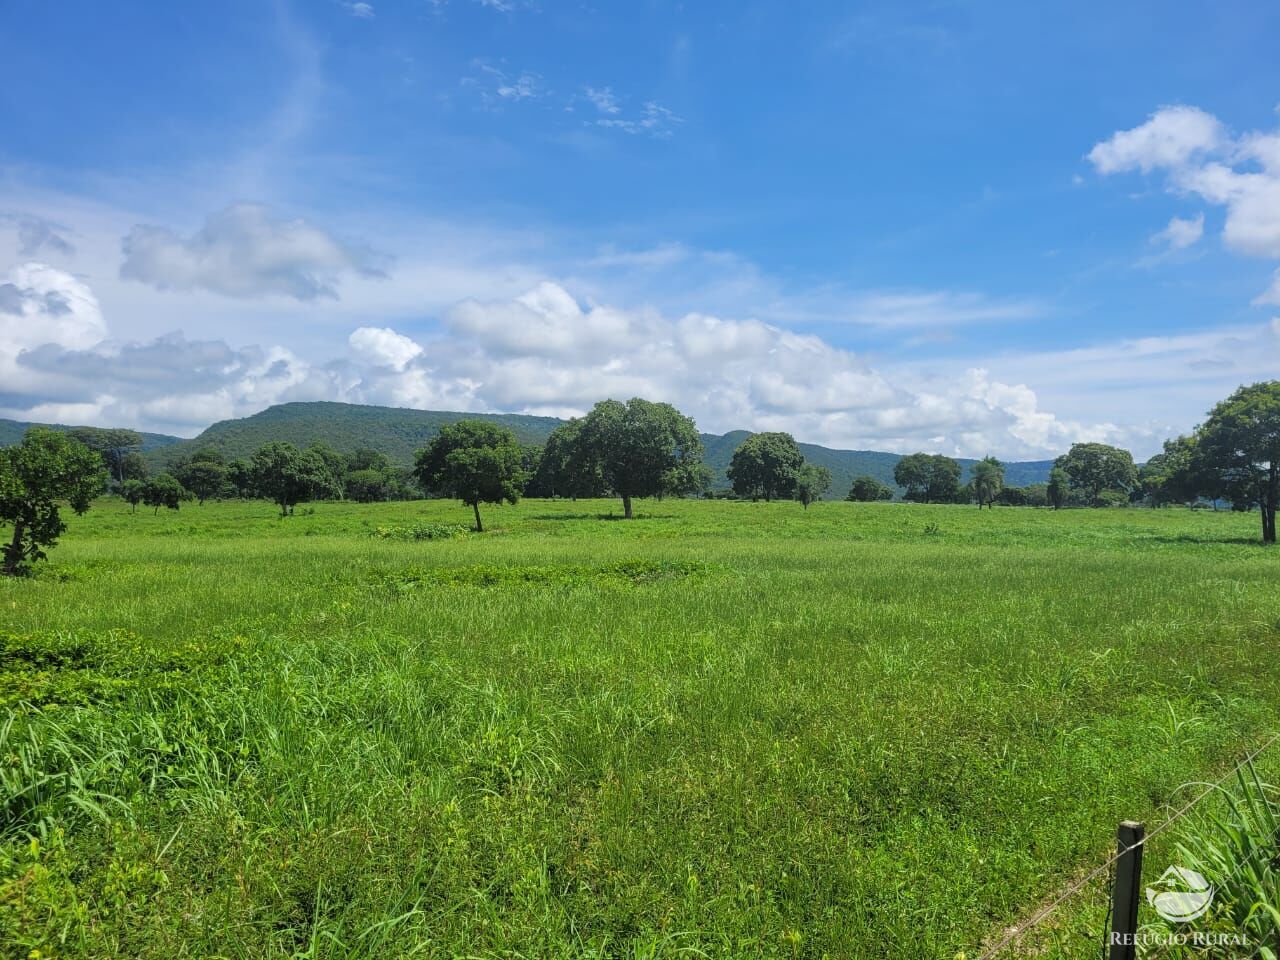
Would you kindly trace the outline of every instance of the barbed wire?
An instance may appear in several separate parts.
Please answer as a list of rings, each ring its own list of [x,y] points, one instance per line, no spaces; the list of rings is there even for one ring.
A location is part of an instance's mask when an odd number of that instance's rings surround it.
[[[1098,867],[1073,884],[1062,894],[1035,914],[1027,923],[1010,927],[1003,938],[980,956],[976,960],[992,960],[1055,912],[1060,906],[1089,884],[1112,869],[1118,861],[1137,848],[1145,845],[1187,814],[1197,805],[1221,787],[1242,768],[1250,764],[1260,755],[1280,740],[1280,733],[1276,733],[1265,743],[1248,755],[1218,780],[1208,784],[1206,789],[1176,811],[1162,823],[1137,842],[1119,850]]]

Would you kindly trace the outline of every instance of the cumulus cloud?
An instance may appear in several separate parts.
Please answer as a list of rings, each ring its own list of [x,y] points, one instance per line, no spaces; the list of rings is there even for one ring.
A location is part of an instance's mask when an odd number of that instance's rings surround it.
[[[999,450],[1007,455],[1058,451],[1074,437],[1111,435],[1107,429],[1062,422],[1038,406],[1034,392],[1026,385],[1001,382],[975,368],[911,389],[855,354],[820,339],[755,320],[733,320],[694,312],[672,317],[650,309],[627,310],[603,304],[581,303],[559,284],[545,282],[510,300],[464,301],[444,315],[445,334],[414,353],[403,336],[388,330],[359,330],[351,339],[353,362],[346,370],[345,396],[356,401],[561,415],[579,415],[601,398],[643,396],[672,402],[696,417],[703,429],[786,429],[805,439],[836,445],[904,449],[927,447],[969,454]]]
[[[401,372],[408,364],[422,353],[422,347],[409,338],[387,328],[360,327],[350,335],[348,342],[353,353],[368,363],[376,367],[386,367]]]
[[[235,205],[208,217],[203,228],[185,239],[163,226],[136,225],[124,239],[121,277],[145,283],[162,290],[203,290],[234,298],[248,299],[276,295],[307,301],[321,297],[336,298],[338,281],[344,274],[380,275],[372,252],[344,243],[303,219],[278,219],[261,205]]]
[[[1132,129],[1115,133],[1111,138],[1096,145],[1087,156],[1101,173],[1109,174],[1137,169],[1147,173],[1158,168],[1180,167],[1198,155],[1215,150],[1226,141],[1224,129],[1215,117],[1197,108],[1179,105],[1162,107],[1144,123]]]
[[[1165,173],[1167,190],[1181,196],[1192,194],[1226,210],[1222,238],[1227,248],[1247,256],[1280,260],[1280,132],[1254,131],[1233,138],[1215,117],[1192,106],[1163,107],[1137,128],[1119,132],[1094,147],[1088,156],[1099,172],[1105,175],[1134,170]],[[1271,304],[1275,289],[1263,293],[1255,302]],[[1181,236],[1191,236],[1184,220],[1183,224]]]
[[[825,340],[764,321],[616,306],[577,298],[562,284],[541,281],[519,296],[458,302],[421,341],[386,326],[359,326],[350,333],[343,356],[309,361],[278,345],[241,347],[177,334],[124,343],[111,338],[94,294],[83,281],[45,264],[28,263],[11,271],[0,291],[0,415],[23,419],[134,425],[190,435],[215,420],[247,415],[279,401],[323,399],[435,409],[577,415],[604,397],[642,396],[673,402],[713,433],[735,428],[788,430],[805,440],[841,447],[1024,457],[1052,456],[1076,440],[1093,439],[1151,448],[1172,431],[1162,424],[1119,426],[1108,419],[1135,380],[1148,392],[1196,389],[1222,393],[1224,381],[1240,382],[1275,358],[1280,325],[1201,336],[1134,341],[1081,351],[962,363],[925,373],[917,366],[883,366]],[[1095,393],[1100,397],[1092,417],[1064,419],[1051,410]]]
[[[341,5],[346,9],[348,13],[357,18],[364,19],[373,19],[375,15],[374,7],[369,2],[345,2]]]
[[[105,334],[106,328],[98,301],[87,284],[70,274],[41,262],[27,262],[11,269],[0,287],[0,358],[15,357],[20,350],[46,343],[53,343],[72,348],[87,346],[100,340]]]

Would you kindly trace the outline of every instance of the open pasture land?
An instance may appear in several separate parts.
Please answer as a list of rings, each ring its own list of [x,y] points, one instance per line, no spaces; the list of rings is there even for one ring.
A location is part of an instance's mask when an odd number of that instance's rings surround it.
[[[889,505],[644,501],[634,522],[604,520],[616,502],[531,501],[485,512],[491,533],[465,534],[471,512],[455,503],[319,504],[282,521],[268,503],[212,503],[158,516],[104,500],[78,519],[34,579],[0,582],[0,720],[0,938],[17,956],[274,957],[953,957],[1027,911],[1108,850],[1119,818],[1158,818],[1181,784],[1217,771],[1275,727],[1280,693],[1280,555],[1254,545],[1256,516],[1177,510],[1054,511]],[[1096,956],[1097,947],[1068,939],[1063,953]]]

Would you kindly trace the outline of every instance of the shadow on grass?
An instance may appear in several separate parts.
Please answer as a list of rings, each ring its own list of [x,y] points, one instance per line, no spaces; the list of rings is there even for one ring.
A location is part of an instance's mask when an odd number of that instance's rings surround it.
[[[578,513],[544,514],[532,515],[529,519],[543,521],[620,521],[626,518],[620,513]],[[674,519],[676,515],[666,514],[637,513],[633,517],[634,521],[666,519]]]
[[[1155,542],[1171,544],[1186,544],[1209,545],[1214,544],[1248,546],[1260,547],[1271,546],[1263,544],[1260,537],[1223,537],[1199,536],[1188,534],[1181,534],[1176,536],[1164,535],[1153,535],[1147,538]]]

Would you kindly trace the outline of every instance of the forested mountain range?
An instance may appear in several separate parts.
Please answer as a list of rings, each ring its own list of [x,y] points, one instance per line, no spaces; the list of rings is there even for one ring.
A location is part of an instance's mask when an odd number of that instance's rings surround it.
[[[217,448],[229,459],[248,456],[265,443],[282,439],[303,447],[319,440],[344,453],[360,448],[375,449],[396,463],[408,466],[416,452],[445,425],[469,417],[504,424],[524,443],[542,443],[561,419],[519,414],[484,414],[420,410],[316,401],[278,404],[251,416],[216,422],[192,440],[146,432],[142,452],[154,471],[175,458],[207,447]],[[843,497],[854,477],[865,473],[893,486],[893,468],[901,457],[896,453],[832,449],[802,442],[799,446],[807,460],[832,470],[831,496]],[[716,487],[728,487],[725,472],[734,451],[750,432],[738,430],[721,435],[701,434],[708,465],[714,470]],[[1052,460],[1008,462],[1005,482],[1012,487],[1047,481]],[[0,446],[17,443],[30,423],[0,419]],[[960,459],[966,471],[975,461]]]

